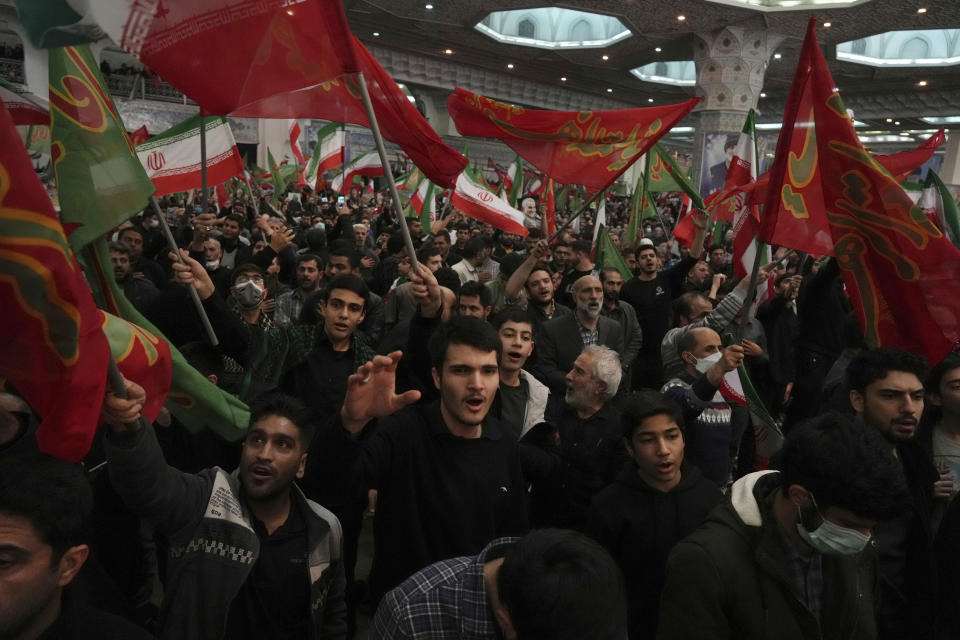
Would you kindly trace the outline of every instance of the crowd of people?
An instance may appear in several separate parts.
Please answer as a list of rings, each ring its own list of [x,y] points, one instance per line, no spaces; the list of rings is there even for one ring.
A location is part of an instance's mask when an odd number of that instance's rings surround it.
[[[960,637],[960,443],[960,354],[929,364],[916,354],[865,345],[835,261],[779,249],[759,272],[753,299],[747,278],[734,278],[731,236],[715,229],[704,211],[689,212],[697,233],[689,247],[672,238],[680,200],[667,198],[632,243],[624,235],[629,202],[615,197],[605,204],[608,229],[631,274],[593,263],[592,215],[550,239],[537,227],[521,238],[451,211],[426,229],[418,218],[407,218],[415,261],[384,195],[355,188],[341,204],[333,192],[305,189],[277,199],[239,189],[223,206],[203,208],[198,197],[170,196],[118,228],[110,243],[113,274],[126,296],[204,377],[250,404],[250,423],[239,443],[186,430],[165,410],[151,426],[140,415],[150,390],[127,380],[125,398],[109,392],[101,410],[102,427],[82,467],[42,456],[31,436],[38,420],[12,388],[0,396],[0,638],[348,638],[655,639],[727,638],[937,640]],[[729,379],[745,369],[778,428],[765,424],[731,390]],[[364,519],[372,518],[373,556],[369,574],[356,571]],[[211,346],[187,288],[195,288],[220,344]],[[179,252],[169,251],[158,214],[171,226]]]

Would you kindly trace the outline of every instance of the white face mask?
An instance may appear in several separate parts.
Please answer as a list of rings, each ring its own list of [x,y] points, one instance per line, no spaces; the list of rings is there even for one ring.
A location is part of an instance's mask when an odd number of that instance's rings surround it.
[[[697,359],[695,366],[698,372],[704,374],[718,362],[719,362],[723,355],[721,351],[719,351],[703,358]]]
[[[157,228],[160,224],[160,223],[159,219],[154,218],[150,220],[150,221],[147,225],[148,228]]]
[[[797,529],[800,536],[804,541],[817,551],[824,554],[843,555],[851,555],[862,552],[872,537],[852,529],[835,524],[823,517],[814,501],[813,503],[822,521],[821,525],[812,532],[808,532],[801,519],[798,520]]]

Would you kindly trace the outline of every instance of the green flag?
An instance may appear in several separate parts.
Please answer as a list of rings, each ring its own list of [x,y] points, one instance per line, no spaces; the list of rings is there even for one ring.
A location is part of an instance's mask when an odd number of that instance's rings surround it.
[[[237,441],[247,429],[249,421],[249,408],[236,397],[220,389],[188,363],[176,347],[168,341],[173,363],[171,385],[165,406],[189,431],[197,432],[207,427],[229,441]],[[105,237],[99,238],[79,255],[95,298],[102,308],[165,339],[162,333],[133,306],[116,283],[111,266],[111,258]]]
[[[517,154],[514,162],[508,169],[508,175],[511,181],[510,189],[507,195],[507,200],[512,207],[519,208],[519,202],[523,194],[524,166],[522,158]]]
[[[644,220],[658,215],[658,211],[651,195],[647,189],[647,173],[644,173],[640,179],[638,179],[631,201],[631,211],[624,239],[624,243],[629,246],[636,243],[639,235],[639,230]]]
[[[278,165],[271,152],[268,148],[268,160],[270,167],[270,181],[274,188],[270,199],[272,204],[276,207],[279,201],[286,191],[289,180],[290,171]]]
[[[941,230],[955,246],[960,247],[960,220],[958,220],[958,206],[952,195],[940,178],[934,171],[930,170],[925,181],[918,205],[926,213],[933,216]]]
[[[49,57],[51,130],[51,152],[61,205],[61,219],[67,229],[75,227],[68,237],[76,252],[147,206],[155,189],[145,172],[125,132],[125,128],[101,77],[98,67],[87,45],[50,50]]]
[[[680,191],[687,194],[692,199],[694,206],[701,209],[705,208],[704,202],[699,192],[665,149],[657,142],[647,153],[645,175],[649,174],[647,190],[651,192],[657,192]]]
[[[625,281],[634,278],[622,256],[610,237],[604,225],[601,224],[598,229],[596,243],[594,249],[594,262],[598,270],[610,268],[615,269],[619,272]]]

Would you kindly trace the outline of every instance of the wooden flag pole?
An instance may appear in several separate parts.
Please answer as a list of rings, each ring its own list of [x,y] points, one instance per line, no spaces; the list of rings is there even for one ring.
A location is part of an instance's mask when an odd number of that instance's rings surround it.
[[[403,208],[399,193],[395,184],[392,169],[389,164],[385,146],[363,73],[357,73],[364,107],[374,139],[391,195],[396,218],[403,236],[409,257],[411,270],[416,274],[418,267],[413,242],[403,214]]]

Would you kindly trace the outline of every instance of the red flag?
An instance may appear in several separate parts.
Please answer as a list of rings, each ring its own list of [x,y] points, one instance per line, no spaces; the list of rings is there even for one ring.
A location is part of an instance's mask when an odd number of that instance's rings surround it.
[[[10,380],[42,419],[36,435],[40,450],[47,454],[75,462],[87,454],[97,427],[106,384],[109,345],[101,329],[102,316],[96,306],[47,194],[37,177],[9,114],[0,101],[0,303],[4,340],[0,350],[0,374]]]
[[[461,135],[498,138],[529,162],[560,184],[583,184],[595,191],[606,188],[665,134],[689,113],[700,99],[693,99],[677,105],[610,111],[553,111],[525,109],[504,103],[458,88],[448,100],[448,110]]]
[[[876,160],[890,172],[898,183],[903,181],[916,169],[925,163],[946,140],[944,129],[940,129],[929,138],[919,145],[916,149],[883,156],[875,156]]]
[[[155,12],[138,58],[200,105],[207,113],[262,118],[316,118],[369,126],[360,95],[358,73],[363,73],[383,136],[399,145],[433,182],[450,188],[468,160],[445,144],[366,48],[350,32],[340,0],[261,0],[163,0],[163,11]]]
[[[896,347],[925,355],[930,362],[938,362],[956,346],[960,333],[960,296],[955,295],[960,281],[960,252],[907,196],[894,177],[862,147],[816,41],[816,19],[811,19],[793,86],[803,88],[800,100],[792,96],[788,104],[801,105],[784,124],[788,145],[781,139],[771,180],[771,195],[769,208],[776,207],[781,217],[808,211],[811,219],[819,213],[811,208],[819,207],[832,235],[834,251],[854,307],[860,319],[868,345]],[[806,142],[798,156],[787,158],[785,152],[798,129]],[[812,190],[820,196],[814,205],[805,197]],[[806,164],[812,155],[818,168],[812,172]],[[818,184],[803,184],[801,179],[810,175]],[[787,203],[776,196],[784,193],[792,199]],[[800,182],[801,191],[788,190]]]
[[[147,141],[150,138],[146,125],[141,126],[141,127],[129,134],[129,138],[130,142],[134,147]]]
[[[555,183],[551,178],[547,178],[547,183],[545,189],[545,209],[546,231],[546,236],[552,236],[556,231],[556,218],[555,195]]]

